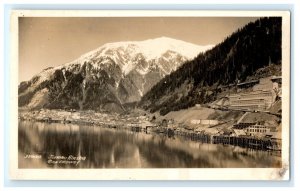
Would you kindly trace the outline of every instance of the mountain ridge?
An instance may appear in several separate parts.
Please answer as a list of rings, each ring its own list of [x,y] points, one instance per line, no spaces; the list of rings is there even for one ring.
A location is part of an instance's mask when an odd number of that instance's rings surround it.
[[[156,83],[164,76],[177,69],[181,64],[195,56],[200,52],[197,51],[204,51],[212,46],[200,46],[178,40],[165,37],[153,39],[142,41],[128,41],[124,42],[108,43],[94,50],[82,55],[78,59],[56,67],[50,67],[45,69],[30,80],[25,82],[21,82],[19,86],[19,106],[24,106],[58,108],[62,107],[80,109],[103,109],[102,104],[107,105],[110,103],[121,110],[122,104],[137,101]],[[37,104],[30,104],[31,101],[39,91],[39,97],[47,98],[49,101],[43,101],[43,104],[39,104],[37,100],[33,101]],[[97,97],[103,96],[107,98],[98,103]],[[98,104],[87,103],[95,101]],[[41,95],[41,91],[48,95]],[[91,94],[94,99],[89,99]]]

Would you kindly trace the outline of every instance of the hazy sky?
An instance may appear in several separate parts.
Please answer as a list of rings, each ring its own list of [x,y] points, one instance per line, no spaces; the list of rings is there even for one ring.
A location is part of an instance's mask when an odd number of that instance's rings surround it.
[[[256,17],[216,17],[212,18],[208,17],[165,18],[161,17],[153,18],[102,18],[79,18],[58,17],[56,18],[34,17],[19,18],[19,82],[28,80],[36,74],[40,72],[45,68],[52,66],[58,66],[76,59],[81,55],[87,52],[97,48],[108,42],[129,41],[136,41],[149,39],[164,36],[181,40],[200,45],[215,44],[220,43],[225,37],[246,24],[257,19]]]

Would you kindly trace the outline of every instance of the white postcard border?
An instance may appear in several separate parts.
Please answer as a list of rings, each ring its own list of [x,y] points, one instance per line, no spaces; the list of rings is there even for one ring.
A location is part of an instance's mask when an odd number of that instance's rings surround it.
[[[104,10],[98,11],[90,10],[86,11],[82,10],[70,11],[62,10],[58,11],[50,10],[14,10],[11,14],[10,43],[11,47],[10,56],[10,99],[9,144],[9,155],[10,179],[19,180],[289,180],[290,173],[290,99],[290,11],[172,11],[166,10],[162,11],[136,10]],[[230,17],[249,17],[282,16],[282,80],[282,96],[284,99],[282,107],[282,168],[190,168],[158,169],[154,168],[150,169],[19,169],[18,166],[18,18],[21,17],[205,17],[219,17],[223,16]]]

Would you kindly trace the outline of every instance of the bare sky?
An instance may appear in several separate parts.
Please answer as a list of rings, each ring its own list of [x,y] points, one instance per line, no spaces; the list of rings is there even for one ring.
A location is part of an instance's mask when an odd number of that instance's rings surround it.
[[[19,82],[28,80],[36,74],[48,67],[61,65],[76,59],[81,55],[87,52],[97,48],[108,42],[129,41],[136,41],[149,39],[164,36],[181,40],[200,45],[215,44],[219,43],[227,36],[246,24],[257,19],[256,17],[201,17],[194,17],[184,18],[180,17],[166,18],[161,17],[153,18],[115,18],[83,18],[75,17],[71,18],[65,17],[50,18],[40,17],[25,17],[19,19]]]

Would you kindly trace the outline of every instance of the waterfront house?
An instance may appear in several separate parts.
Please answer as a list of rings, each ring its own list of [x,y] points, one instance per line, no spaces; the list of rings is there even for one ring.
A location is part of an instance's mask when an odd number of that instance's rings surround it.
[[[246,134],[250,136],[264,136],[269,133],[270,133],[270,128],[264,125],[256,124],[254,125],[252,125],[246,128],[245,131],[246,129]]]
[[[233,128],[236,129],[244,129],[252,125],[255,125],[257,123],[253,122],[247,122],[249,123],[245,122],[243,123],[238,123],[233,125]]]
[[[155,127],[157,127],[157,125],[155,125],[155,124],[148,121],[142,121],[140,124],[140,126],[144,129]]]
[[[233,136],[241,137],[242,136],[246,136],[247,135],[245,131],[246,130],[240,129],[233,129],[233,133],[234,131]]]

